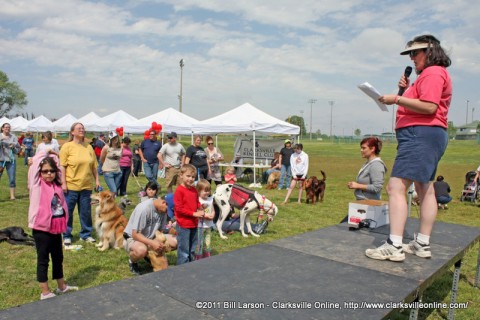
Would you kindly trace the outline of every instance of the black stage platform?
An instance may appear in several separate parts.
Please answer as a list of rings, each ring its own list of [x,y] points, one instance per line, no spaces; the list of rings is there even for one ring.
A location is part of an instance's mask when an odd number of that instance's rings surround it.
[[[432,237],[432,259],[424,259],[407,254],[406,260],[400,263],[375,261],[365,257],[364,250],[380,245],[388,233],[388,225],[374,230],[349,231],[346,223],[287,238],[238,250],[159,272],[79,291],[55,298],[1,311],[0,319],[115,319],[178,319],[182,318],[227,319],[381,319],[389,316],[397,307],[369,308],[364,303],[412,302],[439,276],[448,268],[459,262],[467,250],[480,240],[480,229],[471,227],[437,222]],[[413,238],[413,232],[417,230],[418,219],[409,219],[404,242]]]

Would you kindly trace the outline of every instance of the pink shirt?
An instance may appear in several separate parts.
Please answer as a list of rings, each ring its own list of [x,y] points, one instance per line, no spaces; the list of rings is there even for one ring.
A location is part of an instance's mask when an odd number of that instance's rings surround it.
[[[131,150],[129,147],[125,146],[122,149],[122,155],[119,161],[119,165],[122,167],[131,167],[132,163],[132,159],[133,155]]]
[[[447,117],[452,95],[452,85],[450,77],[445,67],[435,66],[430,66],[423,70],[418,78],[405,92],[403,96],[408,98],[419,99],[423,101],[435,103],[438,107],[434,114],[421,114],[407,109],[401,106],[401,99],[397,112],[396,129],[417,125],[424,126],[436,126],[448,128]]]

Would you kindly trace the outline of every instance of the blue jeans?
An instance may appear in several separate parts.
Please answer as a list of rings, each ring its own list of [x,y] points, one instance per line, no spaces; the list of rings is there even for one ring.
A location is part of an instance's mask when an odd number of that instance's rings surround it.
[[[291,166],[289,165],[283,165],[282,163],[281,170],[280,180],[279,183],[278,188],[281,189],[283,188],[285,180],[286,180],[285,188],[287,189],[290,187],[291,179]]]
[[[177,233],[177,266],[183,264],[194,261],[195,259],[195,250],[197,243],[197,228],[191,228],[193,229],[185,228],[180,227],[177,223],[176,229]]]
[[[9,187],[11,188],[15,188],[16,186],[16,162],[6,161],[4,171],[6,171],[8,176],[9,182]],[[1,160],[0,165],[4,163]]]
[[[24,154],[24,164],[27,165],[28,165],[28,157],[32,157],[34,156],[34,152],[33,149],[25,149]]]
[[[120,186],[122,176],[122,172],[121,171],[115,172],[108,172],[104,171],[103,173],[104,179],[110,191],[116,194]]]
[[[146,162],[148,163],[143,163],[143,165],[145,176],[149,182],[151,182],[156,183],[159,187],[159,183],[157,181],[158,170],[159,164],[158,162],[154,163],[152,163]]]
[[[449,195],[444,195],[446,196],[440,196],[436,197],[437,203],[440,204],[448,204],[452,199],[453,198]]]
[[[68,214],[67,231],[64,235],[64,238],[72,238],[73,220],[73,212],[77,204],[78,206],[78,210],[80,221],[81,226],[81,230],[79,235],[81,239],[85,239],[91,235],[92,229],[91,198],[92,191],[88,190],[74,191],[68,190],[66,196],[66,200],[68,208]]]

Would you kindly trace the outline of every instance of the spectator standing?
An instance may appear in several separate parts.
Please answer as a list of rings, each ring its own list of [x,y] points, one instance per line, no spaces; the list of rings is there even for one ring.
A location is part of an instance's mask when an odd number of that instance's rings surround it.
[[[214,146],[214,142],[212,136],[207,136],[205,140],[207,144],[205,151],[207,155],[207,160],[210,166],[211,172],[207,178],[210,184],[213,180],[217,186],[222,183],[222,176],[220,167],[219,163],[224,160],[223,155],[218,147]]]
[[[105,145],[101,153],[100,159],[103,166],[103,173],[104,179],[110,191],[117,195],[120,185],[122,177],[122,173],[120,167],[120,159],[122,155],[122,150],[118,135],[114,130],[109,133],[109,140],[108,145]]]
[[[177,223],[177,228],[176,226],[178,244],[177,255],[177,266],[186,263],[191,262],[195,260],[195,250],[197,242],[197,234],[198,218],[202,218],[205,217],[205,211],[201,207],[199,201],[198,193],[195,187],[193,186],[195,179],[197,169],[192,164],[186,164],[181,169],[181,183],[177,188],[174,195],[174,212]]]
[[[179,183],[180,169],[185,161],[185,150],[182,144],[177,141],[177,136],[176,132],[172,132],[167,135],[168,142],[162,146],[159,153],[160,169],[165,169],[165,173],[167,193],[171,193],[173,190],[173,185],[177,186]]]
[[[98,175],[103,175],[102,167],[102,163],[100,159],[101,153],[106,143],[105,142],[105,136],[102,132],[97,139],[96,139],[94,147],[94,150],[98,164],[98,166],[97,171],[98,169]]]
[[[281,171],[280,178],[278,186],[278,190],[282,190],[284,186],[288,189],[290,185],[291,177],[291,171],[290,160],[291,156],[294,152],[294,151],[291,146],[291,141],[287,138],[284,143],[284,147],[280,151],[280,156],[279,161],[281,165]]]
[[[197,134],[194,138],[194,144],[189,147],[186,152],[185,164],[192,164],[197,170],[196,181],[199,179],[206,179],[211,172],[210,165],[207,159],[207,155],[202,146],[201,148],[202,137]]]
[[[142,161],[141,159],[139,149],[140,151],[140,142],[139,140],[135,140],[133,147],[133,175],[136,177],[138,177],[139,172],[141,171]]]
[[[133,154],[130,148],[131,139],[129,137],[125,137],[122,141],[122,154],[119,162],[122,175],[121,174],[121,179],[120,186],[118,191],[118,195],[123,196],[127,195],[127,188],[129,177],[132,171],[133,165],[133,160],[132,162]]]
[[[435,194],[439,210],[440,209],[448,209],[448,205],[447,205],[452,199],[453,198],[449,194],[451,190],[449,184],[445,181],[443,176],[439,175],[436,179],[436,180],[433,184],[435,192]]]
[[[76,122],[71,126],[69,141],[64,144],[60,151],[60,164],[62,184],[62,188],[66,195],[66,199],[68,207],[68,215],[67,230],[64,236],[64,245],[71,245],[72,241],[73,219],[74,206],[78,206],[78,212],[81,226],[80,237],[81,240],[93,243],[96,240],[91,236],[92,226],[91,197],[93,186],[98,189],[100,185],[98,177],[97,164],[96,155],[90,145],[84,141],[85,137],[85,130],[82,123]]]
[[[21,145],[24,149],[24,165],[27,166],[28,164],[28,158],[30,158],[34,156],[34,149],[35,143],[33,136],[31,132],[27,132],[25,137],[23,140]]]
[[[348,182],[347,187],[355,190],[354,193],[357,200],[364,200],[368,199],[379,200],[381,199],[381,194],[384,182],[384,177],[387,170],[386,166],[379,156],[382,146],[382,141],[376,137],[369,137],[363,139],[360,144],[361,148],[361,154],[363,158],[367,159],[367,161],[361,168],[357,176],[357,180]]]
[[[150,130],[149,138],[142,141],[139,151],[140,157],[143,163],[143,167],[145,175],[148,181],[156,183],[158,186],[157,178],[159,166],[160,157],[159,152],[162,146],[161,142],[157,141],[157,132],[154,130]]]
[[[291,171],[293,179],[289,188],[288,189],[287,194],[283,203],[286,204],[296,184],[299,183],[298,203],[301,203],[302,198],[303,186],[304,181],[307,177],[309,165],[309,158],[307,154],[303,150],[303,144],[296,144],[294,149],[294,153],[291,155],[290,162]]]
[[[42,142],[37,146],[36,153],[40,153],[38,152],[43,151],[46,153],[55,153],[58,157],[59,153],[59,147],[58,142],[54,143],[52,134],[49,130],[41,135]]]
[[[50,289],[48,283],[48,268],[50,257],[52,261],[52,278],[56,280],[58,285],[55,293],[59,294],[78,290],[78,287],[70,286],[65,283],[63,271],[63,260],[62,233],[67,230],[67,215],[68,208],[61,185],[60,172],[57,164],[58,158],[54,152],[50,154],[44,151],[42,151],[32,158],[32,165],[29,169],[28,174],[28,186],[30,198],[29,215],[29,227],[32,228],[32,233],[35,240],[35,245],[37,253],[37,278],[41,291],[40,299],[43,300],[57,296]]]
[[[6,122],[1,126],[0,141],[0,165],[7,173],[9,181],[10,193],[10,200],[15,200],[16,176],[16,162],[15,160],[16,156],[20,150],[20,145],[18,141],[17,137],[10,132],[11,128],[10,124]]]

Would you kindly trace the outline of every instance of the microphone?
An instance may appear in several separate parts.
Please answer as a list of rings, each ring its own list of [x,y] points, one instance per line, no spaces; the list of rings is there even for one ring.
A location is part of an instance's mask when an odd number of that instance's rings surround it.
[[[412,68],[411,66],[407,66],[405,69],[404,74],[405,78],[408,79],[412,72]],[[405,88],[404,87],[400,87],[398,92],[398,96],[402,96],[405,90]]]

